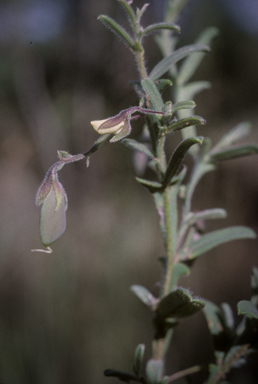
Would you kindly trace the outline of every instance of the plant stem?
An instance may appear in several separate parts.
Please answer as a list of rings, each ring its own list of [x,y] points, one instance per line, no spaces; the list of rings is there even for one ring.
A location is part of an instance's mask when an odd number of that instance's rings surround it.
[[[140,40],[136,40],[135,44],[135,48],[134,52],[138,69],[140,74],[141,80],[142,80],[148,77],[148,74],[145,65],[145,51],[142,45]]]
[[[167,295],[169,292],[170,288],[170,284],[172,273],[174,266],[174,247],[172,234],[173,232],[171,227],[171,223],[172,221],[170,215],[171,215],[170,202],[169,190],[170,189],[166,188],[163,194],[164,208],[164,216],[166,232],[166,242],[167,260],[167,264],[165,280],[163,288],[163,296]]]
[[[170,376],[169,375],[168,382],[169,383],[185,376],[191,374],[195,373],[200,371],[201,367],[199,366],[194,366],[190,368],[188,368],[186,369],[178,372]]]

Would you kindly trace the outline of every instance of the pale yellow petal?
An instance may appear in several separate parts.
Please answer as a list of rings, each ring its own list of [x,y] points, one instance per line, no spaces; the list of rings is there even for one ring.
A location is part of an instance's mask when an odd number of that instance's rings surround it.
[[[109,119],[105,119],[103,120],[99,120],[91,121],[91,125],[93,126],[94,130],[95,130],[100,134],[116,133],[118,131],[123,127],[124,123],[124,121],[120,122],[120,123],[109,128],[105,128],[103,129],[99,128],[104,122],[108,120]]]

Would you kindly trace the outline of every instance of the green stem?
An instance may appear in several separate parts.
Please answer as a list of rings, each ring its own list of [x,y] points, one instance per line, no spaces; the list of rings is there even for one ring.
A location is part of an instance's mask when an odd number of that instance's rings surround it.
[[[164,201],[164,217],[166,232],[166,240],[167,262],[167,266],[165,280],[163,288],[163,296],[167,295],[169,292],[170,288],[170,284],[172,273],[174,266],[174,248],[171,224],[172,221],[170,215],[171,215],[170,202],[169,190],[166,188],[163,195]]]
[[[140,74],[141,80],[149,77],[145,66],[145,52],[143,47],[139,41],[138,40],[135,44],[136,48],[134,52],[138,68]]]
[[[186,369],[178,372],[168,377],[168,383],[172,382],[173,381],[178,380],[178,379],[186,376],[200,371],[201,369],[201,367],[199,366],[192,366],[194,367],[188,368]]]

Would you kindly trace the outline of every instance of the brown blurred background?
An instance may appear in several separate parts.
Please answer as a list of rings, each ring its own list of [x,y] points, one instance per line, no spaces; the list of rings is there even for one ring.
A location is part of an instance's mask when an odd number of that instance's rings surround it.
[[[111,116],[139,101],[127,81],[138,78],[133,57],[120,41],[96,19],[99,14],[109,14],[121,23],[127,22],[124,13],[114,0],[0,0],[0,181],[0,226],[0,382],[6,384],[47,384],[117,383],[116,379],[105,379],[102,371],[107,368],[130,370],[135,346],[146,342],[148,358],[152,333],[151,319],[147,310],[128,289],[133,284],[141,284],[157,294],[160,269],[157,258],[164,253],[157,217],[151,197],[135,180],[131,152],[119,144],[107,144],[92,156],[89,169],[82,162],[69,165],[60,172],[60,178],[69,196],[66,234],[53,245],[54,254],[31,253],[31,249],[40,247],[38,231],[39,210],[34,204],[36,192],[47,170],[57,159],[56,149],[66,150],[73,154],[86,151],[97,137],[89,122]],[[196,113],[207,119],[207,126],[198,130],[199,134],[211,136],[214,141],[240,121],[247,120],[253,122],[253,133],[245,142],[258,142],[258,49],[258,8],[255,0],[190,0],[179,23],[182,27],[180,45],[192,43],[205,26],[216,25],[221,33],[214,43],[212,52],[206,58],[194,78],[212,81],[213,88],[198,96]],[[257,240],[237,242],[222,246],[199,259],[193,268],[191,276],[182,280],[183,286],[216,303],[229,302],[236,314],[236,303],[242,299],[249,299],[251,266],[257,265]],[[229,218],[212,224],[209,229],[230,225],[247,225],[258,231],[258,158],[254,156],[221,164],[217,172],[209,174],[198,187],[194,208],[222,207],[227,209]],[[177,329],[174,345],[168,358],[168,374],[192,365],[212,362],[211,343],[202,313],[187,320]],[[256,361],[252,358],[246,370],[231,373],[232,383],[257,383]],[[143,22],[161,21],[164,10],[164,0],[151,0]],[[150,70],[162,56],[152,38],[146,39],[147,65]],[[205,375],[200,374],[192,378],[191,383],[201,383]],[[180,139],[179,133],[169,139],[171,147]],[[144,0],[134,0],[134,6],[142,7]],[[140,134],[135,128],[133,135]]]

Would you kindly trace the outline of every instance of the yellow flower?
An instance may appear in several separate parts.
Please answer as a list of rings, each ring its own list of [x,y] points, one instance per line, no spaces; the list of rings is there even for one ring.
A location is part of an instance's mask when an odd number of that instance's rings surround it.
[[[114,137],[109,141],[114,142],[120,140],[127,136],[131,133],[131,128],[130,121],[133,113],[138,112],[145,114],[160,114],[164,115],[164,112],[155,111],[142,108],[143,107],[137,107],[135,106],[122,111],[118,115],[102,120],[95,120],[90,123],[96,131],[100,134],[104,135],[105,134],[114,134]]]

